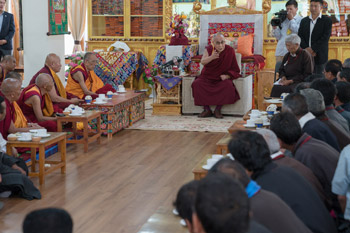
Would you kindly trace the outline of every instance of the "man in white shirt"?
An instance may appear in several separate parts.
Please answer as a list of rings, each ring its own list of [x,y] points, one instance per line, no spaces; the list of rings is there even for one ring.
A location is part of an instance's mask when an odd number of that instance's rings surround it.
[[[325,64],[328,60],[328,45],[329,39],[331,35],[332,25],[332,20],[328,16],[322,15],[323,0],[310,0],[310,9],[311,15],[302,19],[300,25],[298,33],[301,39],[301,47],[309,52],[314,58],[315,63],[314,74],[323,74]]]
[[[299,26],[302,19],[301,15],[297,15],[298,7],[298,3],[294,0],[290,0],[286,3],[287,17],[283,22],[282,21],[281,28],[277,26],[273,26],[273,33],[276,38],[278,41],[276,48],[275,57],[276,55],[276,62],[281,61],[283,61],[282,60],[284,56],[288,51],[285,44],[285,40],[286,36],[293,33],[296,34],[298,33]]]

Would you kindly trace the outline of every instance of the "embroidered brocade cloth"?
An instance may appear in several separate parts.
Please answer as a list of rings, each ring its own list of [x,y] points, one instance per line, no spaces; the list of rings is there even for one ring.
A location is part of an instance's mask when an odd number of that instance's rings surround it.
[[[94,71],[101,79],[105,84],[110,84],[113,88],[117,90],[118,85],[122,85],[126,80],[129,77],[136,71],[136,78],[139,79],[147,65],[148,65],[148,61],[146,57],[140,52],[100,52],[96,54],[99,61]]]
[[[178,76],[171,77],[169,78],[165,78],[161,76],[155,76],[154,78],[167,90],[169,90],[176,86],[178,83],[182,81],[182,78]]]

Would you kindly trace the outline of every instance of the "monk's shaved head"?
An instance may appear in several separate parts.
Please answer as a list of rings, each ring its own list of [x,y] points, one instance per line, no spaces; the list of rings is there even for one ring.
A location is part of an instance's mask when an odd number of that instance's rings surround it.
[[[51,53],[47,55],[45,62],[45,64],[49,66],[51,63],[56,61],[60,59],[59,56],[53,53]]]
[[[53,86],[53,81],[50,75],[43,73],[41,74],[39,74],[36,79],[35,82],[36,85],[41,88],[45,86]]]
[[[12,61],[10,62],[15,61],[17,60],[13,57],[14,56],[9,55],[5,55],[2,60],[2,62],[7,62]]]
[[[20,80],[18,81],[22,82],[22,76],[18,73],[14,71],[10,71],[12,72],[7,73],[5,77],[5,79],[6,79],[10,78]]]
[[[21,88],[22,82],[17,79],[11,78],[7,78],[2,82],[1,87],[1,91],[5,96],[11,93],[13,93],[21,90]]]
[[[219,32],[215,34],[214,34],[212,38],[213,40],[214,41],[220,38],[221,40],[221,38],[224,39],[225,38],[223,34]]]
[[[95,56],[95,53],[93,52],[88,52],[84,55],[83,62],[85,62],[94,56]]]

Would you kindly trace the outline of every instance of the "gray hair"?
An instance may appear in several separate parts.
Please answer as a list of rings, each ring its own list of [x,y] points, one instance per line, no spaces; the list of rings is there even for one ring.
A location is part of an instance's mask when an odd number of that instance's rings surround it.
[[[285,39],[285,43],[299,44],[299,46],[301,42],[301,38],[296,34],[292,34],[288,35]]]
[[[350,58],[349,58],[345,59],[345,60],[343,64],[343,68],[350,68]]]
[[[225,38],[223,34],[219,32],[218,32],[214,34],[212,38],[213,42],[215,38],[219,36],[222,36],[220,37]]]
[[[272,130],[266,129],[257,129],[256,132],[261,135],[262,135],[266,142],[269,148],[270,154],[273,154],[279,151],[280,149],[280,145],[278,139],[276,135]]]
[[[300,91],[300,95],[301,93],[304,97],[305,96],[308,107],[309,112],[310,112],[316,116],[318,116],[323,113],[324,113],[325,109],[325,105],[323,96],[321,92],[317,90],[310,88],[309,89],[305,89]]]

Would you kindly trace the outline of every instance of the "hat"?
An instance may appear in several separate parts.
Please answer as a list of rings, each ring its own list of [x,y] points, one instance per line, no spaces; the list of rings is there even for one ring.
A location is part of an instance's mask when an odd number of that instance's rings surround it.
[[[325,111],[325,105],[323,96],[321,92],[317,90],[311,88],[305,89],[304,89],[299,92],[306,98],[306,100],[308,107],[309,112],[314,113],[321,113]]]

